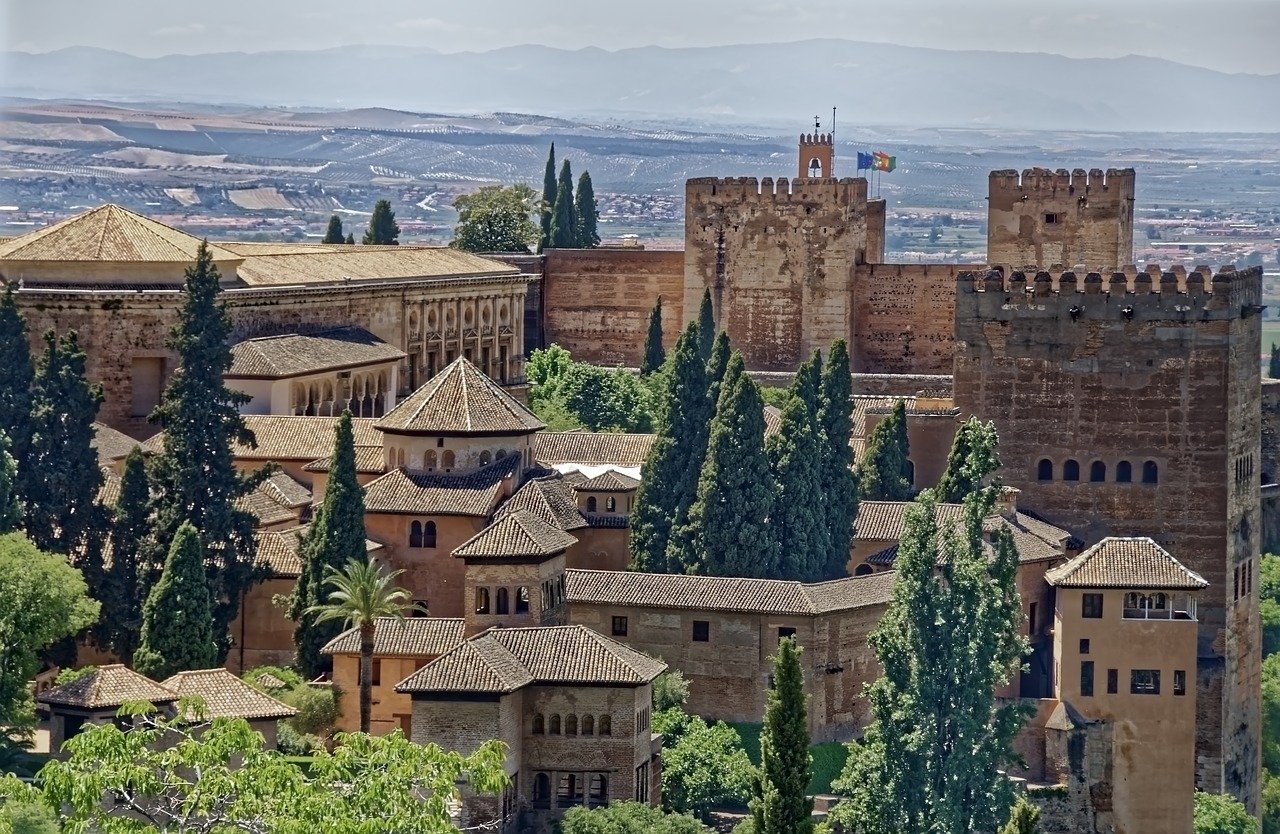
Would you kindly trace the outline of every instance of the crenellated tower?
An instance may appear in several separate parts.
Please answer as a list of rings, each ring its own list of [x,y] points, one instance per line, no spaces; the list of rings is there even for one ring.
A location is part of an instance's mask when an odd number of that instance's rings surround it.
[[[834,178],[834,134],[811,133],[813,134],[800,134],[797,179]]]

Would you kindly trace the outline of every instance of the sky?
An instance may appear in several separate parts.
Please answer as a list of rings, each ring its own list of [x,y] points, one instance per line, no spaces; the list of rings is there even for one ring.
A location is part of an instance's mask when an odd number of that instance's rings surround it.
[[[1151,55],[1227,72],[1280,73],[1280,0],[874,0],[645,0],[641,3],[615,0],[378,0],[362,2],[315,0],[0,0],[0,45],[3,49],[42,52],[79,44],[148,56],[179,53],[316,49],[355,44],[426,46],[445,52],[478,51],[530,43],[573,49],[591,46],[610,50],[651,45],[678,47],[774,42],[831,37],[948,49],[1050,52],[1076,57],[1115,57],[1131,54]]]

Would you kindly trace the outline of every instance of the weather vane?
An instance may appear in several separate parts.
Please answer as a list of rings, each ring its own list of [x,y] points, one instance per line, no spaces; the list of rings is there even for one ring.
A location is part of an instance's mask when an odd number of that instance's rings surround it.
[[[814,119],[815,125],[815,131],[820,131],[820,116],[815,115]]]

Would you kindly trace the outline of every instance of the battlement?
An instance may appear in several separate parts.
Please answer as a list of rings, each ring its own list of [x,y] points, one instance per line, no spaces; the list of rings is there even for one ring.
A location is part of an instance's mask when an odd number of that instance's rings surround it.
[[[868,186],[866,178],[798,178],[793,180],[783,177],[775,179],[770,177],[758,178],[753,177],[719,178],[704,177],[686,180],[686,203],[696,200],[713,202],[726,201],[770,201],[780,203],[806,203],[816,201],[835,201],[858,204],[866,204]]]
[[[1042,168],[1031,168],[1020,172],[1011,169],[991,171],[989,175],[989,194],[994,195],[1001,193],[1016,193],[1027,198],[1036,195],[1082,192],[1089,194],[1098,192],[1107,193],[1113,192],[1122,197],[1133,197],[1136,178],[1134,169],[1108,169],[1105,173],[1100,169],[1051,170]]]
[[[830,146],[834,144],[833,136],[829,133],[824,134],[820,133],[814,133],[806,134],[802,133],[799,139],[800,146],[826,145]]]

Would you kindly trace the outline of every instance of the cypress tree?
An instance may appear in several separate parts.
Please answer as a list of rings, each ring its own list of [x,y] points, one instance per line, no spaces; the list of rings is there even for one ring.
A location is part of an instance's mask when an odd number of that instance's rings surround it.
[[[778,574],[777,549],[770,520],[774,505],[774,487],[764,446],[763,402],[756,384],[747,375],[741,354],[734,353],[726,370],[704,460],[697,484],[697,496],[688,513],[688,536],[683,565],[685,572],[713,575],[748,577],[772,577]]]
[[[343,244],[345,240],[342,221],[338,214],[333,214],[328,222],[327,230],[322,242],[326,244]]]
[[[803,396],[793,396],[782,411],[780,430],[766,441],[772,475],[777,492],[773,521],[782,567],[777,578],[814,582],[826,578],[828,556],[830,545],[822,484],[825,444],[809,406]]]
[[[800,365],[793,380],[790,391],[791,397],[799,397],[805,400],[815,421],[817,420],[821,409],[821,396],[823,365],[820,351],[815,349],[808,360]]]
[[[640,370],[642,375],[647,375],[660,369],[667,358],[663,344],[662,311],[662,301],[660,296],[650,314],[644,349],[644,354]]]
[[[94,589],[95,595],[102,603],[102,614],[95,632],[99,645],[108,647],[118,654],[126,665],[131,665],[140,639],[143,604],[148,595],[150,578],[143,565],[143,550],[150,523],[149,484],[144,458],[139,448],[134,448],[125,460],[119,498],[114,508],[111,532],[111,563],[105,569],[100,589]]]
[[[564,159],[559,177],[553,211],[551,234],[551,247],[565,249],[575,248],[578,244],[578,234],[576,224],[576,209],[574,201],[573,186],[570,160]]]
[[[30,443],[19,473],[25,512],[24,525],[29,537],[41,550],[67,554],[90,570],[85,545],[99,541],[104,519],[96,501],[103,478],[93,445],[95,419],[103,397],[101,386],[89,383],[85,377],[86,356],[73,330],[59,339],[49,330],[45,335],[46,350],[40,362],[33,388]]]
[[[31,393],[34,377],[34,372],[25,318],[18,309],[12,283],[8,283],[0,300],[0,430],[7,435],[12,446],[11,451],[16,460],[25,461],[30,435]]]
[[[994,423],[984,423],[972,415],[958,429],[948,456],[946,468],[934,491],[938,501],[945,503],[961,503],[965,497],[981,488],[986,477],[1001,465],[995,453],[998,441]]]
[[[812,776],[812,759],[809,749],[807,698],[803,689],[803,674],[800,662],[801,649],[792,636],[780,641],[774,661],[774,686],[768,692],[764,722],[760,737],[761,763],[759,774],[753,781],[753,796],[750,806],[754,834],[808,834],[814,830],[812,818],[813,800],[807,793]]]
[[[707,366],[707,393],[706,416],[708,421],[714,416],[720,390],[732,353],[730,340],[726,332],[722,331],[716,336]]]
[[[554,211],[557,193],[557,185],[555,159],[555,146],[552,142],[544,172],[544,185],[540,210],[540,226],[541,234],[538,247],[538,253],[551,246],[551,240]]]
[[[354,438],[350,411],[345,411],[335,427],[335,443],[323,502],[301,544],[302,570],[290,604],[290,616],[295,623],[296,666],[305,677],[312,678],[330,669],[330,664],[320,650],[343,630],[343,624],[335,620],[317,621],[316,608],[328,601],[328,590],[323,586],[327,576],[352,561],[367,559],[363,491],[357,479]]]
[[[17,499],[17,463],[10,452],[11,446],[7,436],[0,429],[0,534],[11,532],[21,523],[22,512]]]
[[[1280,345],[1274,343],[1271,347],[1268,372],[1267,377],[1274,379],[1280,379]]]
[[[213,606],[206,577],[203,556],[205,548],[195,527],[184,521],[176,532],[159,580],[144,603],[140,644],[134,658],[135,669],[141,674],[161,680],[181,671],[210,668],[217,665],[219,653],[214,639]]]
[[[388,200],[379,198],[376,202],[365,234],[362,243],[366,245],[398,245],[399,226],[395,223],[395,215]]]
[[[700,305],[698,318],[699,336],[699,352],[704,361],[709,361],[714,341],[717,332],[710,291],[708,287],[704,292]]]
[[[877,424],[867,444],[864,458],[859,467],[859,480],[863,497],[875,501],[904,501],[910,499],[912,489],[908,462],[909,451],[904,400],[899,399],[890,415]]]
[[[600,242],[598,231],[598,209],[589,172],[584,171],[579,178],[575,204],[576,208],[577,248],[589,249],[598,247]]]
[[[155,458],[152,469],[154,524],[147,564],[159,563],[183,522],[190,522],[203,536],[214,604],[215,635],[223,652],[229,645],[227,631],[238,611],[243,594],[262,577],[254,561],[256,518],[236,505],[237,499],[250,493],[267,475],[266,471],[250,476],[241,475],[234,466],[232,443],[257,445],[238,410],[250,397],[223,385],[223,374],[231,367],[230,318],[221,297],[220,276],[205,244],[201,243],[195,263],[186,270],[186,282],[178,321],[167,343],[180,357],[179,365],[150,419],[165,430],[163,452]]]
[[[822,375],[818,420],[824,447],[823,459],[822,489],[828,533],[826,540],[828,554],[825,563],[825,578],[831,579],[846,575],[853,534],[853,524],[857,514],[858,484],[852,468],[852,451],[849,444],[852,431],[851,375],[848,350],[844,340],[836,340],[830,348]]]
[[[347,245],[354,245],[355,243],[354,237],[353,233],[347,233],[344,243]]]

